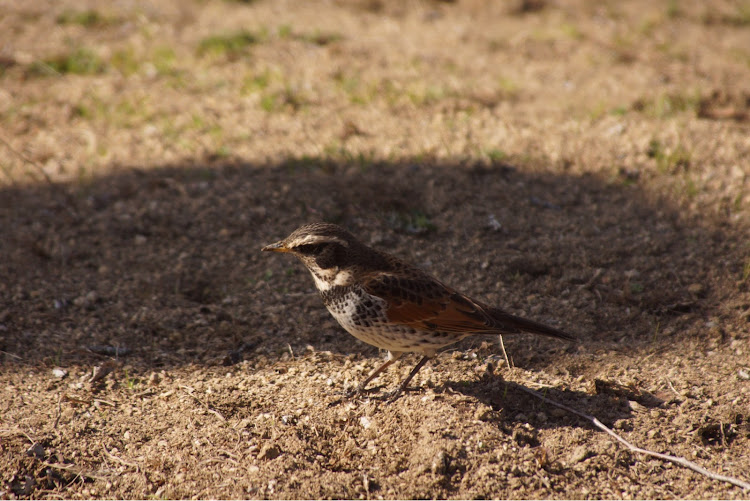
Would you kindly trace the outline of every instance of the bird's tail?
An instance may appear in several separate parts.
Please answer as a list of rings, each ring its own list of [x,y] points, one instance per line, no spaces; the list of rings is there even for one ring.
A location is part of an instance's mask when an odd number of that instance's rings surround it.
[[[575,336],[556,328],[531,320],[516,316],[496,308],[490,308],[489,313],[493,321],[495,322],[498,329],[512,333],[515,332],[523,332],[544,335],[570,341],[576,341]]]

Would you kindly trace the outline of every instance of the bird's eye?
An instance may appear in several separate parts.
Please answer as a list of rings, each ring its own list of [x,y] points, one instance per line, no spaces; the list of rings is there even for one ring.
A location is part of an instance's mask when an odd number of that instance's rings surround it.
[[[301,254],[311,256],[317,255],[321,253],[324,247],[324,244],[309,244],[298,246],[295,250]]]

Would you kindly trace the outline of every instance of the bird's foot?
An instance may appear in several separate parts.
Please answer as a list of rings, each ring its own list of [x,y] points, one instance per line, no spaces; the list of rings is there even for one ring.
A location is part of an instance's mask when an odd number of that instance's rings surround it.
[[[382,388],[382,386],[379,386],[368,388],[361,384],[354,388],[347,391],[343,395],[347,398],[351,398],[369,393],[372,393]]]
[[[351,389],[341,392],[337,392],[340,397],[336,400],[330,403],[328,407],[332,407],[340,404],[347,400],[369,393],[373,392],[380,389],[382,387],[366,388],[361,385],[359,385]]]
[[[384,394],[383,399],[385,402],[390,403],[395,401],[399,399],[405,392],[414,391],[419,391],[419,388],[409,388],[403,385],[402,385],[391,391]]]
[[[387,403],[391,403],[395,401],[402,395],[403,391],[404,390],[400,387],[392,391],[388,392],[384,395],[384,399]]]

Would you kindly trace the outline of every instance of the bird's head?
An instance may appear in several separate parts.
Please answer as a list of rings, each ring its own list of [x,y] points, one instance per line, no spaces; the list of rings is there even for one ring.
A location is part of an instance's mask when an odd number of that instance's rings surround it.
[[[297,229],[284,239],[273,244],[263,247],[262,251],[280,252],[292,254],[301,260],[313,275],[317,288],[322,291],[327,290],[336,285],[346,286],[351,284],[353,280],[353,268],[356,264],[357,257],[367,248],[362,244],[350,233],[337,225],[328,223],[311,223]]]

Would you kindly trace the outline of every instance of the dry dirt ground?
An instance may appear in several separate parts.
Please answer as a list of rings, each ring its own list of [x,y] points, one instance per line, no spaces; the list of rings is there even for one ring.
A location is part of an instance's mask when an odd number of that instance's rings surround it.
[[[588,422],[527,395],[524,386],[596,417],[639,446],[685,457],[714,472],[750,479],[750,2],[427,1],[25,1],[0,1],[0,498],[749,498],[750,493],[677,466],[628,452]],[[258,251],[304,222],[322,219],[343,224],[366,242],[404,257],[472,296],[576,333],[578,345],[520,335],[504,339],[513,367],[505,365],[496,339],[470,339],[437,357],[414,379],[413,388],[393,404],[380,397],[407,374],[417,357],[407,357],[377,380],[372,394],[336,402],[382,360],[383,354],[347,335],[325,311],[307,272],[294,260]]]

